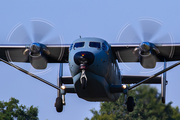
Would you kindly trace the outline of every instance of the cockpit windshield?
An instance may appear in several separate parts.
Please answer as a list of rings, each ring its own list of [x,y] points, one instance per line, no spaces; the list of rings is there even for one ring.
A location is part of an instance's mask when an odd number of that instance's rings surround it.
[[[85,42],[78,42],[74,44],[74,49],[82,47],[84,47]]]
[[[89,46],[92,47],[100,49],[100,42],[89,42]]]

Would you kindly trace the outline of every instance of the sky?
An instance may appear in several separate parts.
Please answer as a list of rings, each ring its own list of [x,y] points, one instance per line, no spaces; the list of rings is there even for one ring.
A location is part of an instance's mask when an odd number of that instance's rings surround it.
[[[138,24],[138,20],[141,18],[150,18],[159,20],[162,24],[162,32],[171,32],[173,39],[176,43],[180,42],[180,36],[179,32],[180,28],[180,2],[177,0],[172,1],[168,0],[167,1],[161,0],[138,0],[134,1],[126,0],[127,1],[119,0],[110,1],[108,0],[60,0],[33,0],[29,1],[19,0],[13,1],[8,0],[4,1],[0,1],[0,44],[7,43],[9,34],[11,33],[13,27],[20,23],[26,24],[30,22],[31,19],[43,19],[52,22],[56,31],[61,37],[65,44],[70,44],[80,36],[85,37],[96,37],[104,39],[110,43],[116,43],[118,34],[126,23],[132,24],[137,29],[137,33],[141,34]],[[38,116],[40,120],[56,120],[60,119],[69,120],[73,119],[82,120],[86,117],[92,117],[92,113],[88,110],[94,108],[99,111],[100,103],[98,102],[88,102],[80,98],[75,94],[66,94],[66,105],[62,113],[57,113],[54,106],[55,100],[57,96],[57,90],[11,67],[0,62],[0,77],[1,75],[0,84],[0,100],[8,101],[10,97],[14,97],[20,101],[20,103],[29,107],[32,105],[37,106],[39,110],[39,114]],[[179,102],[180,98],[178,94],[180,90],[179,85],[180,84],[179,75],[180,66],[179,66],[167,72],[167,78],[168,82],[166,96],[166,103],[172,101],[174,106],[180,106]],[[48,71],[46,72],[34,70],[30,64],[20,63],[13,63],[19,66],[38,75],[54,84],[57,82],[58,64],[48,64]],[[131,69],[127,69],[123,64],[119,64],[121,72],[125,75],[129,74],[134,75],[151,75],[155,72],[159,71],[162,67],[162,63],[158,63],[156,68],[151,70],[143,69],[139,63],[135,63],[131,64],[125,64]],[[65,76],[69,76],[70,74],[67,63],[64,66],[63,72]],[[160,85],[153,85],[158,88],[159,93],[160,91]],[[30,28],[27,24],[27,31],[31,32]],[[168,65],[169,66],[176,62],[169,62]]]

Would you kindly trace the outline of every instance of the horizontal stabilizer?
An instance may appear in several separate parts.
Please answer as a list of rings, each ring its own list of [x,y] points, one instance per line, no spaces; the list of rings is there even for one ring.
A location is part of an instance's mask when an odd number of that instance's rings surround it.
[[[122,75],[122,84],[134,84],[139,82],[149,77],[150,76],[142,76],[128,75]],[[152,79],[147,81],[148,82],[143,83],[146,84],[161,84],[161,77],[156,77]]]

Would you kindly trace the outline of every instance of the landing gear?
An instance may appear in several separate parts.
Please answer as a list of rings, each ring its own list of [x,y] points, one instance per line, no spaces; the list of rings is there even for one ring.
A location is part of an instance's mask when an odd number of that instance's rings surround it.
[[[130,96],[129,96],[126,103],[127,105],[127,110],[130,112],[132,112],[134,108],[135,104],[134,102],[134,98]]]
[[[62,89],[58,90],[57,91],[57,96],[55,104],[56,110],[58,112],[62,112],[63,110],[63,105],[65,105],[65,94],[66,94],[65,90],[65,86],[62,85],[62,77],[63,71],[62,73],[63,68],[63,64],[61,63],[60,62],[59,71],[57,82],[58,87]]]
[[[124,106],[126,106],[128,111],[128,112],[132,112],[134,108],[135,104],[134,99],[132,96],[129,96],[127,99],[128,90],[127,86],[122,87],[125,89],[123,90],[124,96]]]
[[[86,86],[86,79],[83,77],[81,80],[81,86],[84,90]]]
[[[57,112],[62,112],[63,110],[63,105],[62,98],[61,97],[58,97],[57,96],[55,105],[56,109]]]
[[[80,79],[82,89],[85,89],[87,82],[87,76],[86,78],[85,70],[83,68],[82,73]]]

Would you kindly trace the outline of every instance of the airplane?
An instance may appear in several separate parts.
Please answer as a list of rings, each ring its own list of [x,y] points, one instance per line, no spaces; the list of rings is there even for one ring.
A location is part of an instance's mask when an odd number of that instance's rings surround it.
[[[126,105],[129,112],[133,111],[135,104],[133,96],[128,96],[128,91],[142,84],[161,84],[161,92],[162,102],[165,103],[166,87],[167,83],[166,76],[166,72],[180,64],[180,61],[168,67],[167,68],[166,62],[171,61],[176,61],[180,60],[179,52],[180,44],[176,43],[172,43],[172,37],[169,33],[159,39],[159,42],[150,41],[157,32],[161,26],[160,22],[148,19],[141,19],[140,22],[143,32],[143,41],[139,38],[131,25],[129,24],[124,27],[119,37],[122,41],[120,43],[112,44],[109,43],[104,39],[92,37],[86,37],[77,39],[71,44],[61,44],[43,43],[42,40],[51,30],[53,28],[52,24],[42,20],[31,20],[34,32],[34,41],[30,39],[22,24],[17,25],[10,34],[7,41],[11,41],[15,40],[15,43],[3,44],[0,45],[0,61],[5,63],[28,75],[37,79],[48,85],[57,89],[57,96],[55,104],[56,110],[58,112],[62,112],[65,104],[65,95],[68,93],[74,93],[78,95],[78,97],[88,101],[116,101],[122,92],[124,95],[124,104]],[[14,64],[13,62],[19,62],[30,63],[35,69],[42,70],[46,69],[48,63],[59,63],[59,72],[57,80],[57,85],[55,85],[46,80],[41,78],[34,74]],[[129,63],[132,62],[139,63],[143,67],[149,69],[155,68],[157,62],[164,62],[164,69],[151,76],[129,75],[122,75],[118,63]],[[63,63],[68,63],[71,76],[63,76]],[[20,44],[16,44],[16,40],[22,41]],[[126,84],[134,84],[130,86]],[[170,43],[165,43],[166,40]]]

